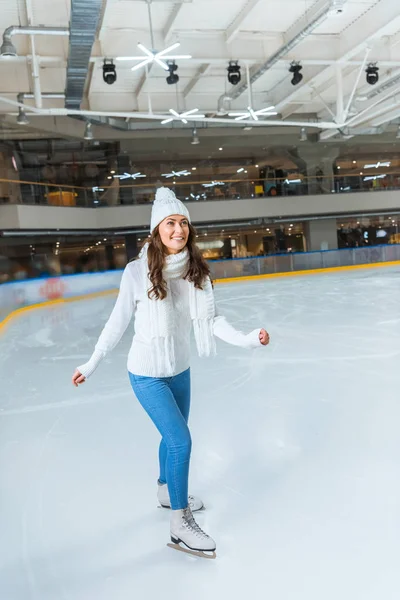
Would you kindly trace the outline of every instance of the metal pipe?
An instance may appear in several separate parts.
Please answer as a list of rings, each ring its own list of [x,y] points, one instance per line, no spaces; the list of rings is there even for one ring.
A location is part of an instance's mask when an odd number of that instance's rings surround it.
[[[54,27],[32,26],[10,26],[4,31],[3,38],[4,40],[11,41],[11,37],[18,34],[37,35],[56,35],[60,36],[69,35],[69,29],[61,27]]]
[[[65,98],[65,94],[63,93],[43,93],[41,98],[50,99],[63,99]],[[18,102],[23,102],[23,99],[31,99],[35,97],[34,94],[29,92],[30,93],[21,93],[17,94]]]
[[[366,50],[364,59],[359,71],[359,72],[354,85],[350,96],[344,113],[344,120],[347,120],[348,116],[353,100],[356,90],[357,90],[360,79],[363,72],[369,55],[371,51],[371,47],[368,47]]]
[[[337,94],[336,113],[336,123],[344,123],[344,101],[343,78],[342,67],[339,62],[335,67],[336,73]]]
[[[3,32],[3,42],[0,49],[0,55],[5,56],[17,56],[17,52],[15,47],[12,42],[12,36],[17,35],[51,35],[60,36],[69,35],[69,28],[53,27],[29,26],[22,27],[18,26],[10,26]]]

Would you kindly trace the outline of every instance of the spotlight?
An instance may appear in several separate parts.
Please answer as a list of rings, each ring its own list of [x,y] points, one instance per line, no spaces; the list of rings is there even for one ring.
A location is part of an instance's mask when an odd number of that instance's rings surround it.
[[[366,80],[369,85],[375,85],[379,80],[379,67],[377,67],[376,63],[369,63],[366,70]]]
[[[20,106],[17,118],[17,123],[20,125],[27,125],[29,124],[29,120],[27,116],[24,108]]]
[[[114,84],[117,78],[116,68],[113,62],[113,60],[104,59],[103,68],[103,78],[104,82],[110,85]]]
[[[240,70],[241,68],[239,64],[238,66],[238,61],[230,61],[227,69],[228,73],[228,79],[229,83],[233,85],[237,85],[241,80],[241,74]]]
[[[197,135],[197,130],[195,127],[192,132],[192,138],[191,143],[192,145],[196,145],[200,144],[200,141]]]
[[[174,72],[177,71],[178,67],[175,63],[175,61],[169,61],[168,64],[169,76],[166,78],[167,84],[172,85],[177,84],[179,80],[179,76]]]
[[[293,73],[293,77],[291,81],[291,84],[295,86],[296,85],[297,85],[302,81],[303,77],[303,75],[299,72],[301,71],[303,67],[301,66],[299,62],[293,61],[290,66],[289,71],[291,73]]]
[[[93,140],[93,135],[92,126],[91,122],[88,121],[86,124],[84,134],[84,139],[87,140]]]

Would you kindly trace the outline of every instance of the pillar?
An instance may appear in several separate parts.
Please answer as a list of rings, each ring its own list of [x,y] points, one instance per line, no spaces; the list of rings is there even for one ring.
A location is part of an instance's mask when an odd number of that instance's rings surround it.
[[[339,148],[335,146],[329,146],[325,144],[308,144],[306,141],[304,146],[299,146],[297,150],[298,157],[303,163],[305,172],[308,178],[308,194],[312,195],[324,193],[331,193],[335,190],[334,179],[334,164],[339,154]]]
[[[137,235],[135,234],[129,234],[125,236],[125,247],[127,256],[127,260],[128,262],[138,256],[139,252],[137,241]]]
[[[22,201],[20,183],[10,183],[6,181],[0,183],[0,203],[19,203]],[[6,179],[19,180],[19,173],[13,167],[11,154],[4,152],[0,152],[0,179]]]
[[[326,219],[320,219],[309,221],[305,223],[305,231],[307,246],[307,251],[317,251],[338,249],[337,223],[335,218],[328,218]]]
[[[107,270],[115,270],[116,267],[114,255],[114,246],[111,244],[106,244],[105,246],[106,266]]]

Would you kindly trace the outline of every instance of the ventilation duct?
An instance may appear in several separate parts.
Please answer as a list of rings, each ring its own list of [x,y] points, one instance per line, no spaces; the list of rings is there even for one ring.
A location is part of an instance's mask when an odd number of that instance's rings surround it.
[[[67,68],[66,96],[65,107],[69,109],[74,109],[79,110],[82,101],[89,65],[93,44],[95,40],[100,18],[103,0],[71,0],[71,6],[70,29],[69,54]]]

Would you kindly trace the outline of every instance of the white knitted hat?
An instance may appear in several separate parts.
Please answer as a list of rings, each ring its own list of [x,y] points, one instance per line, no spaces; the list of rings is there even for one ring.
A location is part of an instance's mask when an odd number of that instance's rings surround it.
[[[171,215],[181,215],[187,218],[190,223],[191,221],[189,212],[185,205],[176,197],[174,192],[168,188],[164,187],[160,187],[157,191],[155,200],[153,204],[151,218],[151,232],[166,218]]]

